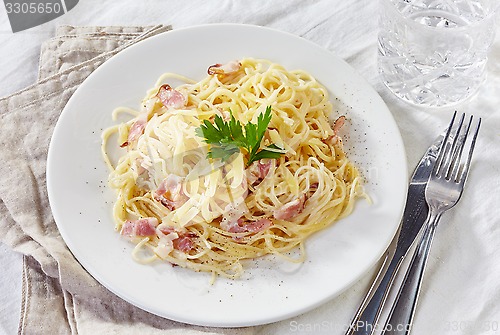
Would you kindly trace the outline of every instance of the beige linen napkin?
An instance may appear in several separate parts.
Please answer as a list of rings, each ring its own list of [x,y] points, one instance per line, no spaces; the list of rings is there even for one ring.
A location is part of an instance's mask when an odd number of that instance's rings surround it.
[[[18,334],[239,334],[249,334],[253,332],[252,328],[238,329],[221,329],[190,326],[152,315],[129,304],[111,293],[92,278],[73,257],[58,232],[48,202],[45,173],[48,147],[55,124],[67,101],[85,78],[100,65],[119,51],[145,38],[170,30],[169,26],[158,26],[146,27],[82,27],[64,26],[57,29],[56,36],[42,45],[39,72],[39,82],[21,91],[0,100],[0,174],[0,241],[24,255],[22,308]]]

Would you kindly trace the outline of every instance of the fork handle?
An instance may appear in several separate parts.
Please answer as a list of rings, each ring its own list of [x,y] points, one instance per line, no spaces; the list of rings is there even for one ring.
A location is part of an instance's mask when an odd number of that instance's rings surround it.
[[[421,238],[411,260],[409,267],[401,284],[400,288],[390,312],[388,319],[381,335],[406,335],[410,333],[412,327],[412,323],[419,294],[422,280],[436,227],[442,213],[434,210],[430,208],[425,228]]]
[[[391,258],[391,252],[387,251],[385,255],[384,261],[378,273],[352,321],[350,326],[345,335],[371,335],[377,326],[377,322],[382,308],[386,300],[389,289],[402,262],[403,256],[398,248],[395,253]]]

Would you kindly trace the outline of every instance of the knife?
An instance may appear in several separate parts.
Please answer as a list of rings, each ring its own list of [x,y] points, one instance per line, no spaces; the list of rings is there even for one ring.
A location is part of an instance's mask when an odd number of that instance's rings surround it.
[[[345,335],[371,335],[378,327],[377,322],[391,286],[404,258],[420,231],[427,217],[428,209],[425,199],[425,190],[426,184],[432,170],[438,154],[439,148],[444,137],[443,132],[428,149],[415,169],[410,181],[405,208],[399,229],[399,233],[394,239],[390,246],[396,244],[395,248],[389,247],[383,257],[383,263],[371,286],[356,313]]]

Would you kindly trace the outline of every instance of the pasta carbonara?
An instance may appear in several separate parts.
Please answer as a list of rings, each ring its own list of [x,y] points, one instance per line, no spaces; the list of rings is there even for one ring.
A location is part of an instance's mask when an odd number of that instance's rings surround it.
[[[103,133],[102,154],[110,169],[109,185],[118,192],[113,211],[117,231],[136,244],[132,257],[141,262],[150,262],[159,259],[197,271],[203,271],[231,278],[238,278],[243,272],[242,260],[273,254],[294,262],[302,262],[305,258],[304,243],[307,237],[351,213],[356,198],[364,194],[359,173],[344,153],[339,131],[345,120],[344,116],[332,116],[332,106],[326,89],[305,71],[290,71],[268,60],[247,59],[209,67],[207,76],[198,82],[170,73],[164,74],[147,94],[138,111],[120,107],[113,112],[114,119],[121,113],[131,114],[131,120],[106,129]],[[259,149],[267,148],[267,157],[248,163],[249,152],[243,148],[224,160],[208,154],[213,147],[198,131],[207,120],[223,132],[222,122],[229,124],[235,120],[243,127],[250,123],[258,125],[266,111],[270,111],[270,122],[264,130]],[[108,154],[115,144],[110,137],[117,137],[123,155],[113,163]],[[165,84],[169,81],[180,80],[186,83],[174,88]],[[291,250],[299,250],[298,257],[290,257]]]

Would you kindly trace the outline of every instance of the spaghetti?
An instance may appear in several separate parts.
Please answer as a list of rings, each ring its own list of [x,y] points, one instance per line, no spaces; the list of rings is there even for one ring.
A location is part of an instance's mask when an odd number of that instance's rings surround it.
[[[103,132],[102,154],[110,169],[109,185],[118,192],[113,212],[117,230],[136,244],[133,254],[138,261],[147,262],[159,259],[184,267],[236,279],[243,273],[242,260],[272,254],[281,256],[292,262],[301,262],[305,260],[304,243],[307,237],[352,212],[355,198],[364,195],[359,172],[344,153],[338,131],[345,119],[342,115],[331,122],[332,109],[327,90],[305,71],[290,71],[270,61],[246,58],[238,62],[211,66],[207,77],[198,82],[173,74],[165,74],[147,94],[139,111],[123,108],[113,111],[114,119],[121,112],[134,116],[130,121],[108,128]],[[262,141],[262,147],[272,145],[280,158],[258,160],[246,167],[248,152],[242,150],[227,160],[206,157],[211,148],[197,132],[204,119],[213,122],[216,115],[226,121],[232,116],[242,124],[256,123],[268,107],[272,116]],[[117,136],[119,145],[124,148],[123,154],[114,165],[108,154],[111,135]],[[173,89],[164,81],[181,79],[186,83]],[[298,247],[300,257],[292,257],[287,254]],[[144,249],[152,251],[144,257]]]

